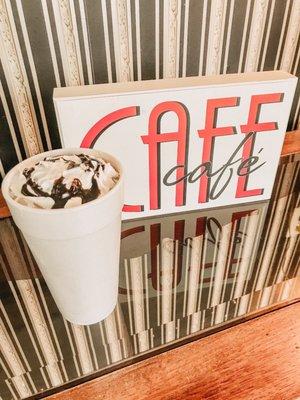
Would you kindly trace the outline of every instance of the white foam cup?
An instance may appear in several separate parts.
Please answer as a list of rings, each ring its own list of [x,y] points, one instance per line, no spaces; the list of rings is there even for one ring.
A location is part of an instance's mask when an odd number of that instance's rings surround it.
[[[118,290],[121,214],[123,203],[123,170],[119,162],[111,155],[92,149],[83,149],[73,148],[49,151],[32,157],[15,166],[4,178],[1,190],[16,224],[23,234],[29,247],[33,254],[57,305],[63,316],[71,322],[83,325],[99,322],[109,315],[116,306]],[[81,153],[96,157],[100,157],[111,164],[120,174],[120,178],[114,187],[104,196],[73,208],[51,209],[44,209],[34,208],[20,204],[11,197],[9,190],[12,181],[19,172],[31,166],[45,157],[63,155],[81,154]]]

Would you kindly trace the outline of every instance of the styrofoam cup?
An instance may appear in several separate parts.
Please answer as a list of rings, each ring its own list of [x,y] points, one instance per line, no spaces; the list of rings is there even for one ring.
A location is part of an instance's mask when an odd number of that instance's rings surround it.
[[[49,151],[30,158],[15,166],[5,177],[2,184],[2,191],[16,225],[22,232],[34,256],[57,305],[63,316],[71,322],[84,325],[100,322],[114,310],[117,301],[118,289],[121,218],[121,212],[123,205],[123,170],[119,162],[111,155],[92,149],[71,148]],[[21,171],[44,158],[49,156],[79,154],[81,153],[96,157],[100,157],[111,164],[120,173],[120,178],[114,187],[102,197],[73,208],[51,209],[40,209],[22,205],[17,202],[10,196],[9,188],[15,175]]]

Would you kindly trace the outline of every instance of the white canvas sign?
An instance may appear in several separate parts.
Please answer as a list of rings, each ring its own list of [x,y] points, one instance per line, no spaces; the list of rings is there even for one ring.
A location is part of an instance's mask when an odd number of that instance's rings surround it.
[[[64,147],[92,147],[111,153],[122,162],[125,172],[125,193],[124,220],[133,218],[258,201],[270,198],[287,124],[297,79],[286,72],[263,72],[202,78],[184,78],[169,80],[108,84],[80,87],[54,89],[54,99],[62,142]]]

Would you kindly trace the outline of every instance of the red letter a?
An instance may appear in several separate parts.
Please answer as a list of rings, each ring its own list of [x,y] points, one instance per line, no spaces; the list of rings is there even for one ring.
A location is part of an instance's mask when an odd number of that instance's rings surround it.
[[[148,135],[141,136],[143,143],[149,145],[149,179],[150,201],[150,209],[153,210],[160,208],[160,144],[164,142],[178,141],[177,152],[177,165],[181,165],[183,166],[177,169],[177,180],[182,179],[181,181],[176,184],[176,197],[175,202],[176,206],[182,206],[185,202],[185,181],[184,181],[186,157],[188,117],[186,108],[181,103],[173,101],[161,103],[154,107],[150,115],[148,129]],[[178,132],[162,133],[160,131],[160,121],[162,116],[168,112],[175,112],[178,118]]]

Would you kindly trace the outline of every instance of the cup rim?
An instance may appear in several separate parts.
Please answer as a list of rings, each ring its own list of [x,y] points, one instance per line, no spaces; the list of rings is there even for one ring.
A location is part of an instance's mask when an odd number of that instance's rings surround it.
[[[6,174],[2,182],[1,188],[3,196],[7,203],[9,205],[22,211],[40,214],[46,214],[73,213],[88,207],[97,205],[112,196],[119,188],[123,182],[124,178],[124,172],[122,164],[111,154],[98,149],[88,148],[73,147],[71,148],[66,148],[56,149],[40,153],[24,160],[17,164]],[[98,153],[101,158],[108,162],[112,162],[113,166],[115,166],[120,176],[118,181],[115,185],[109,192],[102,196],[83,204],[69,208],[45,209],[30,207],[19,203],[10,196],[9,187],[12,179],[15,174],[22,169],[22,164],[24,167],[31,162],[37,162],[41,159],[48,156],[75,154],[81,154],[79,153],[92,154]]]

